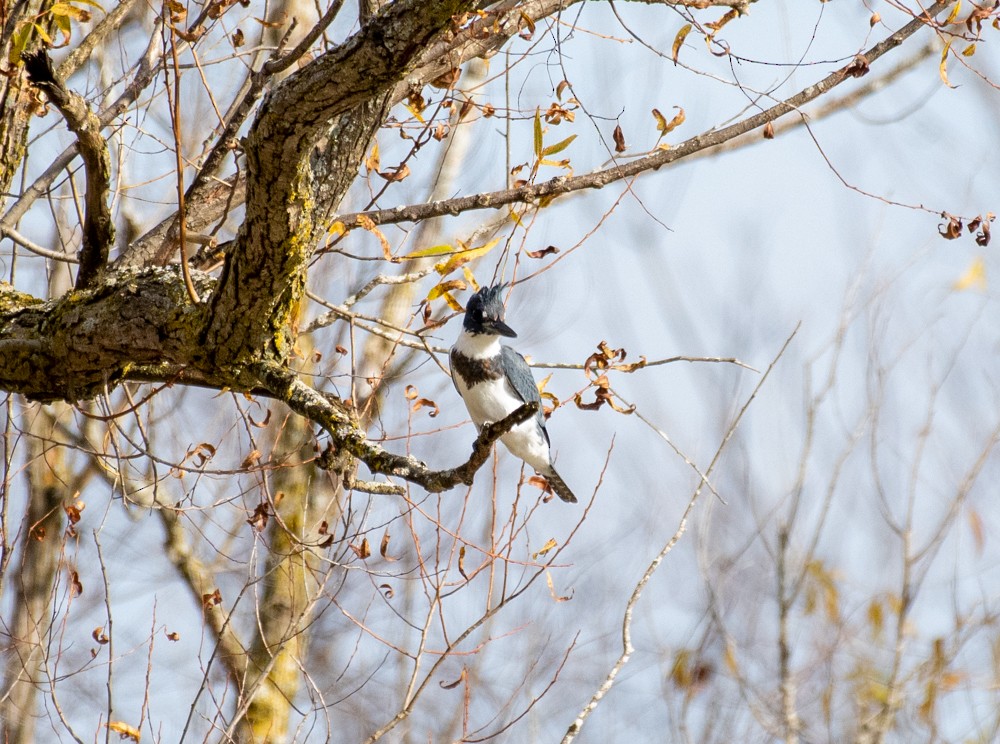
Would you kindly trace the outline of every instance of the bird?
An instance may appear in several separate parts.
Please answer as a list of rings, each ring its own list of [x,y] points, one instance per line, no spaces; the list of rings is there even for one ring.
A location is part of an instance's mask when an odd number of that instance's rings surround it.
[[[462,330],[450,353],[451,374],[454,384],[479,432],[488,424],[497,422],[528,402],[539,403],[539,411],[526,421],[513,427],[500,438],[506,448],[546,479],[551,490],[565,502],[577,503],[577,498],[553,466],[549,439],[541,406],[541,397],[529,366],[522,355],[510,347],[500,343],[500,337],[516,338],[517,334],[504,322],[505,310],[500,296],[507,285],[500,284],[479,289],[467,302]]]

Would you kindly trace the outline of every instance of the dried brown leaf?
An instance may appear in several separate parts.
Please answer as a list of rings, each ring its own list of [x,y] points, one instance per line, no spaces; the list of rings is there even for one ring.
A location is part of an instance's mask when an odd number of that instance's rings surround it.
[[[554,246],[550,245],[542,249],[535,251],[525,251],[525,255],[533,259],[540,259],[547,255],[559,253],[559,249]]]
[[[859,78],[865,75],[870,71],[870,67],[868,59],[863,54],[858,54],[850,64],[844,69],[843,73],[847,76]]]

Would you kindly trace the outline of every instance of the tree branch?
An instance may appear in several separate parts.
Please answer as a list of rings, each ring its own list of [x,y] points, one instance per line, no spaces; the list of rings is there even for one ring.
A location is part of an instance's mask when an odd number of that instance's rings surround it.
[[[259,378],[261,385],[295,412],[321,426],[331,437],[335,446],[366,464],[372,472],[399,477],[416,484],[433,493],[442,492],[460,484],[471,485],[475,475],[489,457],[493,444],[513,427],[531,418],[538,410],[538,403],[526,403],[500,421],[485,426],[474,443],[472,453],[468,461],[454,468],[437,471],[432,470],[424,463],[410,456],[392,454],[368,439],[339,400],[325,396],[298,379],[293,372],[272,362],[261,362],[251,366],[251,371]]]
[[[78,138],[79,150],[85,165],[87,186],[86,190],[82,245],[79,255],[80,264],[75,289],[84,289],[94,284],[106,265],[110,249],[114,242],[115,231],[110,206],[111,161],[107,144],[101,134],[102,124],[81,96],[67,89],[62,81],[56,75],[46,51],[43,49],[23,57],[29,81],[44,92],[64,117],[69,128]]]
[[[319,236],[326,231],[316,207],[312,160],[316,146],[339,116],[350,114],[348,128],[353,136],[340,139],[332,145],[353,155],[343,166],[353,176],[360,154],[384,119],[384,107],[369,105],[389,92],[414,64],[423,49],[448,26],[455,15],[474,5],[473,0],[398,0],[382,10],[355,35],[279,83],[267,96],[246,139],[247,177],[246,219],[225,264],[216,293],[211,300],[211,314],[203,342],[221,364],[252,361],[264,357],[281,360],[292,346],[292,319],[303,290],[305,272]],[[341,200],[352,179],[344,177],[323,200],[335,205]]]
[[[565,194],[586,189],[599,189],[608,185],[675,162],[702,151],[722,145],[800,108],[853,77],[853,63],[841,68],[786,99],[765,110],[724,128],[697,135],[667,150],[659,150],[628,163],[616,164],[608,168],[575,177],[559,176],[543,182],[520,187],[418,204],[341,215],[339,219],[348,227],[356,226],[359,216],[369,219],[376,225],[418,221],[447,215],[454,216],[467,211],[500,207],[517,203],[535,203]],[[940,0],[928,8],[925,15],[916,18],[862,54],[869,65],[893,49],[922,28],[932,23],[932,18],[951,4],[951,0]]]

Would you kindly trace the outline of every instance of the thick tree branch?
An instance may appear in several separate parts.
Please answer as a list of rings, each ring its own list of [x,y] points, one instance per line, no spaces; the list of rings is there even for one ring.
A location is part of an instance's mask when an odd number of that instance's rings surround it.
[[[237,360],[251,361],[264,355],[280,359],[290,350],[290,327],[304,284],[305,271],[319,236],[326,228],[317,218],[312,167],[313,150],[338,117],[356,111],[355,141],[337,142],[335,146],[361,153],[381,122],[383,107],[366,105],[388,93],[413,65],[424,48],[448,26],[453,17],[475,4],[470,0],[400,0],[384,8],[354,36],[278,84],[266,98],[245,142],[248,170],[246,219],[223,270],[219,286],[211,302],[212,312],[204,341],[222,364]],[[345,179],[327,201],[338,204],[350,181]]]
[[[84,161],[86,176],[85,211],[79,269],[76,284],[76,289],[84,289],[94,284],[106,265],[115,232],[110,205],[111,162],[107,144],[101,134],[102,124],[81,96],[67,89],[57,76],[44,49],[25,56],[24,60],[29,81],[44,92],[64,117],[70,130],[77,136],[80,153]]]
[[[60,399],[70,401],[92,398],[139,371],[154,365],[171,365],[174,373],[190,370],[196,380],[243,388],[239,370],[232,370],[234,377],[227,383],[224,368],[206,364],[198,338],[204,323],[205,309],[187,302],[185,289],[177,268],[170,268],[114,273],[96,287],[44,303],[0,281],[0,388],[45,401]],[[216,283],[210,276],[195,273],[195,281],[201,294],[209,293]]]

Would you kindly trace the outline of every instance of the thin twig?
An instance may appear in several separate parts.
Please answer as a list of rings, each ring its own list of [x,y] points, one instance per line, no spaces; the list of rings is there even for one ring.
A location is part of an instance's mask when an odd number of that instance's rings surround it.
[[[70,254],[51,250],[38,245],[18,232],[15,228],[0,224],[0,234],[10,239],[14,242],[31,252],[43,257],[50,259],[74,264],[78,264],[79,260],[74,256]]]
[[[170,38],[170,49],[174,75],[172,97],[169,84],[169,75],[165,73],[165,83],[175,145],[176,181],[178,212],[178,229],[180,253],[180,262],[185,286],[190,300],[197,305],[201,301],[192,281],[187,248],[184,176],[184,166],[182,150],[182,136],[180,127],[181,111],[181,80],[176,43],[176,29],[168,22]]]
[[[709,475],[711,474],[749,407],[768,378],[771,372],[799,330],[798,324],[780,349],[729,427],[710,464],[688,502],[675,532],[652,561],[636,585],[626,605],[622,625],[622,653],[602,683],[568,728],[562,740],[562,744],[568,744],[573,741],[602,699],[611,689],[617,676],[628,662],[635,650],[631,641],[631,627],[634,610],[644,589],[663,561],[680,539],[686,530],[688,518],[697,502]]]

